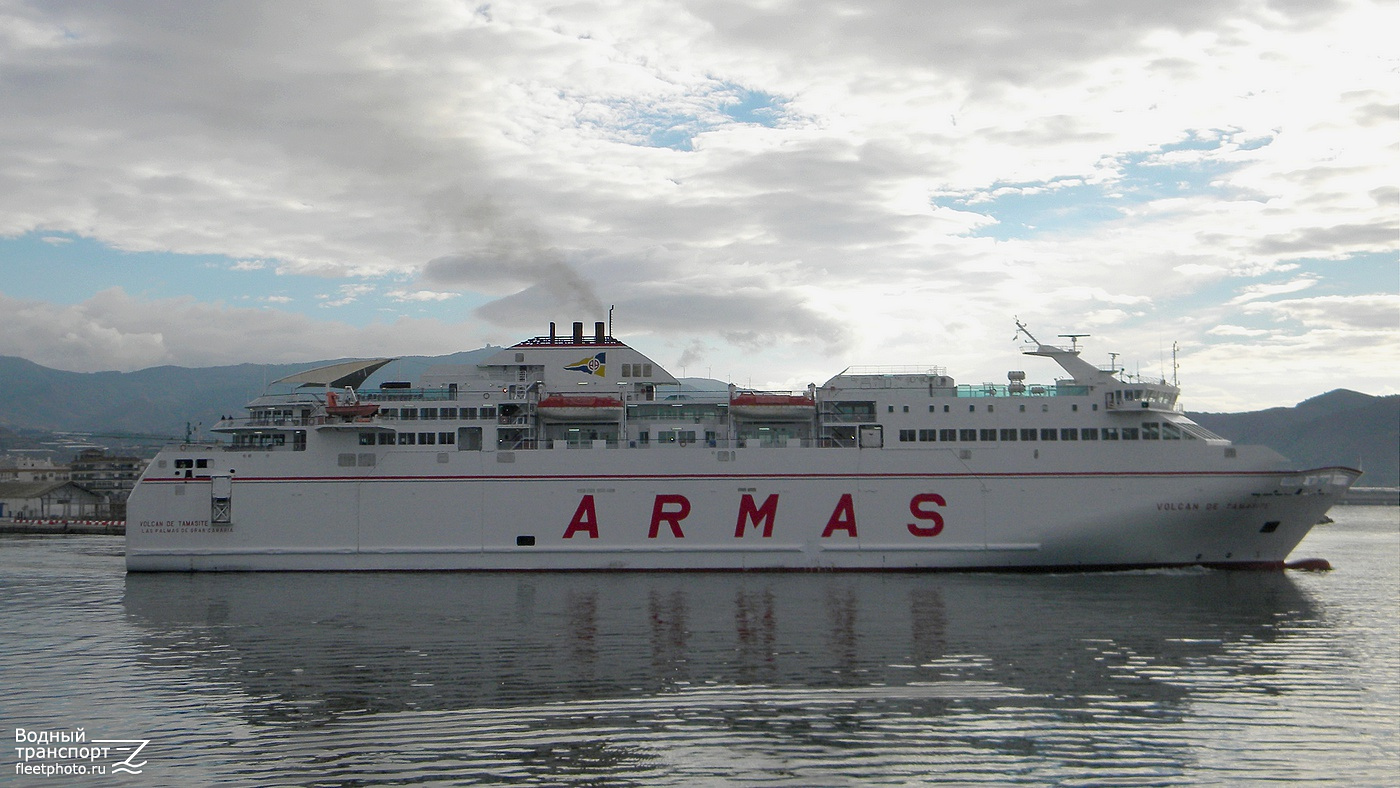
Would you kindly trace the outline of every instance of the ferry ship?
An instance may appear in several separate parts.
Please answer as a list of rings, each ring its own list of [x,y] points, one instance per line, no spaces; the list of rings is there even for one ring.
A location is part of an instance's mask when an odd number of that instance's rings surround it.
[[[1025,355],[1055,362],[1065,375],[1047,384],[1028,383],[1024,370],[1010,371],[1005,383],[958,384],[941,368],[850,368],[803,392],[692,391],[646,355],[612,337],[600,322],[586,335],[583,322],[500,350],[480,364],[432,367],[417,380],[363,386],[391,358],[344,362],[284,377],[246,407],[246,416],[222,419],[214,428],[227,443],[169,445],[151,462],[129,499],[126,558],[129,571],[380,570],[1090,570],[1191,566],[1275,569],[1361,474],[1348,467],[1301,469],[1267,447],[1238,446],[1191,421],[1177,406],[1179,388],[1166,380],[1144,381],[1084,361],[1076,334],[1067,347],[1041,343],[1018,321]]]

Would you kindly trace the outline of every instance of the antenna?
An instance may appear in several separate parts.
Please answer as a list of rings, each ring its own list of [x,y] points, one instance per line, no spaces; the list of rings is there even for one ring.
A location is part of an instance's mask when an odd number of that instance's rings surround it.
[[[613,332],[613,325],[612,321],[613,311],[615,309],[615,305],[610,305],[608,313],[608,337],[611,338],[615,336]]]
[[[1174,341],[1173,344],[1173,386],[1179,386],[1179,380],[1178,373],[1179,369],[1178,356],[1179,347],[1178,343]]]
[[[1041,344],[1037,338],[1032,335],[1024,323],[1021,322],[1018,317],[1015,320],[1017,331],[1013,339],[1014,340],[1023,334],[1033,343],[1038,346]]]
[[[1111,371],[1115,374],[1119,371],[1117,367],[1117,357],[1121,354],[1114,352],[1110,352],[1110,363]]]

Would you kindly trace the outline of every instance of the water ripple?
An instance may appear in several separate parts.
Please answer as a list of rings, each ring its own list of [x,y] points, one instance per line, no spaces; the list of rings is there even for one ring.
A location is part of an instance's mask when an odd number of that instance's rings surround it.
[[[714,785],[1179,785],[1302,781],[1338,785],[1386,785],[1400,763],[1395,730],[1400,720],[1400,663],[1392,638],[1400,601],[1394,512],[1353,508],[1310,538],[1308,554],[1326,554],[1340,570],[1322,575],[1199,571],[1033,576],[963,575],[604,575],[340,574],[123,576],[115,541],[102,537],[0,540],[0,718],[13,727],[151,739],[141,785]]]

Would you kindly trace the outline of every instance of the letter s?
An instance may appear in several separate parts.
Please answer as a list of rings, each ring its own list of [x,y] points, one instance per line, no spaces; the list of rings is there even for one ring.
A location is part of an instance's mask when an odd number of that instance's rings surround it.
[[[934,493],[921,493],[914,496],[911,500],[909,506],[912,515],[917,519],[931,521],[933,525],[922,527],[915,523],[909,523],[907,527],[911,534],[918,537],[932,537],[940,534],[944,526],[944,521],[940,512],[922,507],[925,503],[940,507],[946,506],[946,501],[941,495]]]

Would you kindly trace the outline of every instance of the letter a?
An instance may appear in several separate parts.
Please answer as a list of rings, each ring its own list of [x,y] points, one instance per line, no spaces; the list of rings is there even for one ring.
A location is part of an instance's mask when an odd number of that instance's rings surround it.
[[[584,495],[562,538],[568,539],[580,532],[586,533],[591,538],[595,539],[599,538],[597,519],[593,495]]]
[[[851,494],[847,493],[842,495],[831,516],[822,534],[823,539],[829,537],[837,530],[845,530],[851,538],[857,537],[857,531],[854,506]]]
[[[762,537],[771,538],[778,500],[778,494],[773,494],[768,496],[761,507],[755,507],[753,496],[746,493],[741,500],[738,518],[735,531],[735,538],[743,538],[745,531],[746,521],[751,521],[755,527],[762,525]]]

